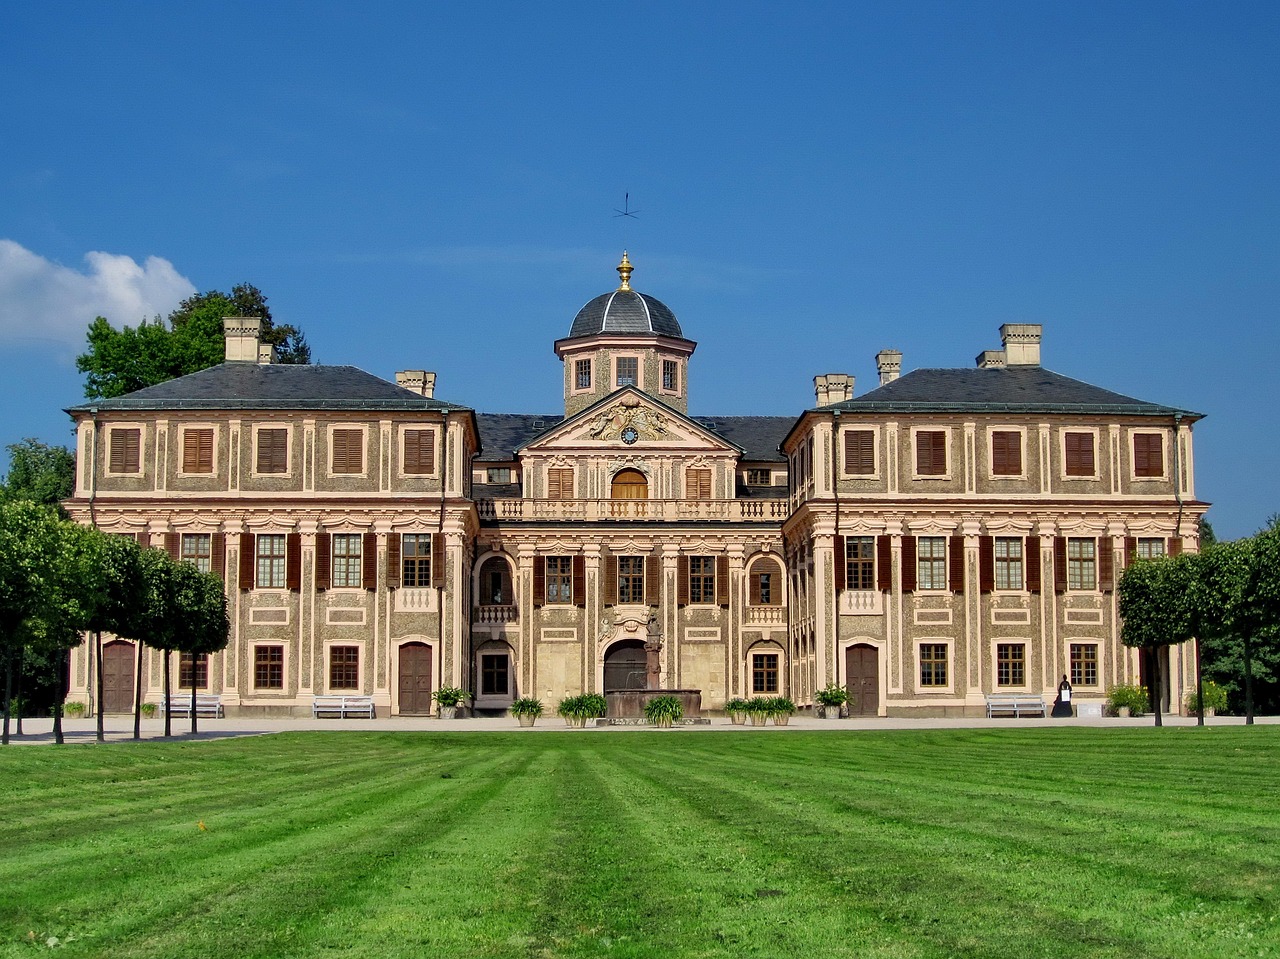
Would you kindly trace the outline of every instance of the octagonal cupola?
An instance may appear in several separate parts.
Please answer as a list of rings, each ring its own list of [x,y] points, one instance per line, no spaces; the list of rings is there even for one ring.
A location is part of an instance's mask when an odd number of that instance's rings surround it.
[[[617,269],[620,279],[618,288],[590,299],[576,314],[567,337],[556,342],[554,347],[565,368],[565,416],[570,416],[623,386],[635,386],[681,412],[687,412],[687,362],[697,345],[684,337],[673,310],[655,297],[632,289],[630,281],[634,268],[625,250]]]

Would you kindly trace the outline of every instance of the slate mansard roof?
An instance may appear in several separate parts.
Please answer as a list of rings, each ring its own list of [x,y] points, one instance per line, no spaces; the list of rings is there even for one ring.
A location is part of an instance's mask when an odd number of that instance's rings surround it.
[[[662,302],[651,296],[628,289],[620,289],[595,297],[579,310],[568,333],[569,338],[585,337],[603,334],[659,334],[683,339],[682,330],[673,312]]]
[[[67,413],[102,411],[147,410],[296,409],[336,410],[464,411],[469,408],[426,397],[352,366],[225,363],[118,397],[87,402],[67,409]]]

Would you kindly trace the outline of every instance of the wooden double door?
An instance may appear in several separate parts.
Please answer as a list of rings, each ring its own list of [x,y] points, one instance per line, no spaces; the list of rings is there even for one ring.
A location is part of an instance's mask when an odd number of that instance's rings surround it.
[[[135,665],[135,648],[133,644],[122,640],[117,640],[106,643],[102,651],[102,689],[104,713],[132,713],[134,708]]]
[[[399,648],[398,687],[398,712],[402,715],[428,715],[432,710],[433,651],[431,646],[420,642],[405,643]]]
[[[858,644],[846,648],[845,661],[846,691],[850,697],[848,715],[852,717],[877,716],[880,704],[879,653],[875,647],[865,644]]]

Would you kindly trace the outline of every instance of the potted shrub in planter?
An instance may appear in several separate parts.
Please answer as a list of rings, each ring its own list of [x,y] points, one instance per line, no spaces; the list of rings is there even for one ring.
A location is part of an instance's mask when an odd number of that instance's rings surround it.
[[[741,698],[734,698],[727,701],[724,708],[730,719],[733,724],[741,725],[745,723],[749,710],[749,702]]]
[[[1107,701],[1108,705],[1115,715],[1123,718],[1143,715],[1149,707],[1147,692],[1145,688],[1139,685],[1123,684],[1116,684],[1107,690]]]
[[[682,719],[683,713],[682,701],[677,696],[659,696],[651,699],[645,704],[644,710],[647,721],[652,725],[662,728],[671,728],[674,723]]]
[[[86,707],[84,703],[79,701],[70,701],[63,704],[63,715],[69,718],[79,718],[83,717],[86,711]]]
[[[530,727],[534,725],[537,719],[543,715],[544,710],[542,702],[535,698],[517,698],[512,703],[510,710],[511,714],[518,719],[520,726],[525,727]]]
[[[815,693],[815,700],[823,709],[824,716],[829,719],[839,719],[841,708],[849,699],[847,692],[843,687],[833,683]]]
[[[606,717],[607,712],[607,700],[603,695],[596,693],[590,693],[581,695],[581,711],[584,726],[587,721]]]
[[[140,704],[140,711],[142,716],[149,719],[154,718],[158,711],[158,705],[154,703],[147,702]]]
[[[1212,717],[1219,711],[1225,711],[1228,704],[1226,690],[1211,680],[1205,680],[1203,684],[1202,696],[1204,713],[1205,717]],[[1197,711],[1197,690],[1193,687],[1187,694],[1185,702],[1186,711],[1188,715],[1195,715]]]
[[[438,719],[451,719],[455,718],[457,706],[467,699],[469,695],[465,690],[459,687],[443,686],[435,691],[433,698],[438,702]]]
[[[582,696],[563,697],[559,702],[556,709],[557,714],[564,718],[566,725],[572,728],[585,726],[585,717],[582,712]]]
[[[790,717],[797,711],[794,702],[787,697],[777,696],[768,700],[767,715],[773,719],[775,725],[784,726],[788,724]]]
[[[745,711],[753,726],[762,726],[766,725],[769,715],[768,709],[769,699],[762,697],[757,697],[748,700]]]

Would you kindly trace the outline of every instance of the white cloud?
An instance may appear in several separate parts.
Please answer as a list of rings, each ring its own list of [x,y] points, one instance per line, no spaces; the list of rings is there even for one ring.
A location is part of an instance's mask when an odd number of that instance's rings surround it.
[[[83,348],[86,329],[96,316],[104,316],[115,325],[136,325],[139,321],[170,313],[181,300],[196,292],[195,286],[165,259],[150,256],[140,265],[130,256],[91,251],[85,255],[86,268],[83,272],[54,263],[10,240],[0,239],[0,341],[41,340]]]

